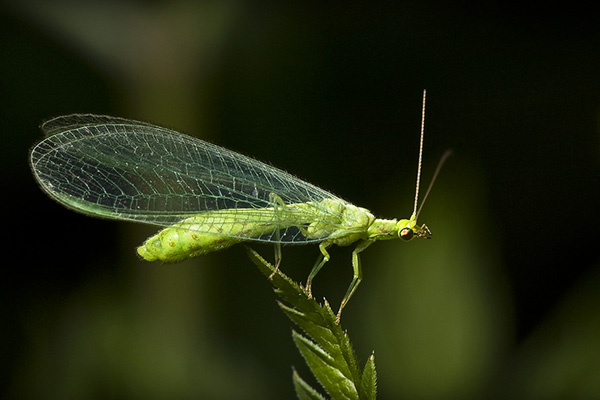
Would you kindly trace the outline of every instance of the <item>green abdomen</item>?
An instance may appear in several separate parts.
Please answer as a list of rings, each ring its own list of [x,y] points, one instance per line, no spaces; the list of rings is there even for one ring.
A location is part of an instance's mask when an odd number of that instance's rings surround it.
[[[174,262],[220,250],[250,239],[258,238],[271,234],[276,230],[282,228],[281,223],[276,220],[272,209],[265,208],[253,210],[244,209],[240,210],[222,210],[204,213],[184,220],[172,227],[164,229],[148,239],[137,250],[138,254],[147,261],[155,261]]]

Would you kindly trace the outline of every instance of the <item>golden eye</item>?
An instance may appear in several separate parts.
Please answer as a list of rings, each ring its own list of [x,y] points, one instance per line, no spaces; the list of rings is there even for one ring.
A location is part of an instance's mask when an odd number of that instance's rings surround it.
[[[414,235],[414,231],[410,228],[404,228],[400,230],[399,237],[403,240],[408,241],[412,239]]]

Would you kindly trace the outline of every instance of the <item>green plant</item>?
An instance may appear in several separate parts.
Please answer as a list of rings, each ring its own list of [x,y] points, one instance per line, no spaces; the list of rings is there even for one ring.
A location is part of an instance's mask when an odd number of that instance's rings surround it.
[[[332,399],[343,399],[370,400],[376,398],[376,371],[373,353],[368,359],[362,371],[359,369],[355,354],[350,343],[349,336],[336,321],[336,316],[326,300],[323,305],[310,298],[305,290],[280,271],[273,275],[274,267],[251,248],[247,247],[248,256],[274,286],[275,292],[281,299],[278,303],[283,312],[303,331],[305,335],[292,330],[292,337],[301,354],[317,380]],[[325,398],[298,375],[294,369],[293,380],[296,392],[300,400],[312,400]]]

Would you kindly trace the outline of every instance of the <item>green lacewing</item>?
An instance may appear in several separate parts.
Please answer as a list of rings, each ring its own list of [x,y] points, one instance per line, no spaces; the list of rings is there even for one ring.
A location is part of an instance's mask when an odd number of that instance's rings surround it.
[[[398,238],[409,241],[415,238],[430,238],[431,234],[426,225],[417,226],[417,203],[423,140],[422,128],[414,212],[409,219],[378,219],[367,209],[355,206],[331,193],[272,166],[213,144],[152,124],[115,117],[87,114],[73,114],[52,119],[42,124],[41,128],[46,137],[31,149],[30,164],[39,185],[50,197],[69,208],[91,216],[147,223],[165,228],[146,240],[136,251],[147,261],[173,262],[223,249],[242,242],[263,242],[275,244],[276,269],[281,262],[281,244],[318,244],[321,255],[308,276],[306,289],[310,297],[312,280],[330,257],[327,249],[332,245],[346,246],[357,242],[352,255],[354,276],[340,306],[338,317],[362,279],[359,253],[376,241]],[[423,93],[423,121],[425,97]]]

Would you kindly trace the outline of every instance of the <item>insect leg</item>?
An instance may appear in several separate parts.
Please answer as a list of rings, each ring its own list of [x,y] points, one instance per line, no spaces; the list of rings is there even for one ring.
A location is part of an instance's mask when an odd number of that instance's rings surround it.
[[[308,297],[312,299],[312,295],[311,288],[313,279],[327,261],[329,261],[330,257],[329,253],[327,252],[327,248],[332,244],[326,241],[324,241],[319,244],[319,248],[322,254],[316,262],[307,279],[306,286],[305,288],[308,293]]]
[[[282,256],[281,247],[280,230],[276,228],[275,233],[276,240],[275,247],[275,256],[274,254],[275,264],[274,269],[272,273],[269,277],[271,280],[278,271],[281,262]],[[274,219],[276,224],[278,210],[283,207],[286,207],[285,202],[281,198],[281,197],[274,193],[270,193],[269,200],[273,203]]]
[[[278,272],[279,266],[281,262],[282,256],[281,247],[281,243],[279,242],[275,244],[275,257],[274,255],[275,262],[274,269],[269,278],[271,280],[273,279],[274,275]]]
[[[360,261],[359,253],[361,252],[371,245],[375,241],[371,240],[366,240],[359,243],[354,250],[352,254],[353,278],[341,302],[339,310],[337,314],[336,321],[339,324],[341,316],[341,312],[348,302],[356,290],[358,286],[362,280],[362,269]]]

